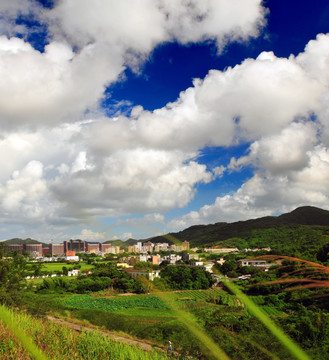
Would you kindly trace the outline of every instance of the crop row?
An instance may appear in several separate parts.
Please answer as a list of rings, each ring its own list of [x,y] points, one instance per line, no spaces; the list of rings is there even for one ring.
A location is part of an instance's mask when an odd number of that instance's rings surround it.
[[[193,290],[189,291],[184,291],[176,293],[177,296],[181,298],[187,298],[199,300],[205,300],[211,296],[217,296],[221,294],[223,294],[223,290],[206,290],[202,291],[198,290]]]
[[[83,295],[79,296],[72,296],[64,300],[64,305],[70,307],[84,309],[94,309],[110,311],[117,311],[123,309],[142,307],[150,308],[165,309],[166,305],[158,298],[153,296],[145,296],[120,298],[109,299],[105,298],[94,298],[88,295]]]
[[[262,306],[263,311],[269,315],[274,315],[276,316],[284,314],[282,313],[283,312],[277,309],[271,305],[264,305],[266,306]]]

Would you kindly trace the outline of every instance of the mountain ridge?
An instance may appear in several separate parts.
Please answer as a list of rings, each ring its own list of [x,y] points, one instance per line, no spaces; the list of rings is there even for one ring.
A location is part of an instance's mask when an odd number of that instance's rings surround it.
[[[152,242],[170,242],[166,237],[172,237],[180,241],[186,240],[190,242],[190,246],[210,246],[216,243],[229,239],[249,236],[253,231],[260,230],[264,230],[272,228],[285,227],[293,229],[302,226],[328,226],[329,229],[329,211],[311,206],[302,206],[288,213],[282,214],[278,216],[269,216],[230,223],[225,222],[221,222],[205,225],[194,225],[176,233],[170,233],[162,236],[158,236],[148,239]]]

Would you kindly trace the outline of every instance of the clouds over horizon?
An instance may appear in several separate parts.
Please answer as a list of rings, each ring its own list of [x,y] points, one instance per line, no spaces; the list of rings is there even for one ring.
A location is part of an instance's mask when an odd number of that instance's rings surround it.
[[[107,117],[100,104],[109,85],[119,81],[126,67],[142,73],[142,66],[159,44],[176,41],[182,44],[206,41],[216,42],[219,53],[231,41],[244,41],[257,36],[266,22],[266,11],[259,0],[206,0],[201,1],[141,0],[136,4],[126,0],[118,2],[101,0],[94,1],[92,12],[87,1],[58,1],[53,9],[41,9],[32,2],[19,10],[23,3],[17,1],[0,5],[0,11],[13,19],[20,13],[31,14],[48,27],[49,42],[42,53],[25,40],[14,36],[20,31],[29,32],[4,23],[0,40],[0,115],[1,119],[0,160],[3,170],[0,177],[0,210],[2,222],[10,224],[34,223],[45,233],[47,228],[62,230],[71,226],[81,226],[81,237],[103,238],[104,233],[85,229],[97,218],[118,217],[124,215],[145,214],[142,218],[130,221],[130,225],[157,223],[165,223],[165,213],[175,208],[186,208],[196,194],[198,184],[206,184],[247,167],[253,168],[253,176],[245,181],[236,192],[217,197],[215,201],[168,223],[168,228],[176,230],[198,223],[238,220],[286,211],[303,204],[327,207],[329,192],[328,188],[329,158],[327,147],[329,142],[329,78],[326,71],[329,64],[329,35],[322,34],[308,43],[301,54],[281,59],[271,52],[263,52],[255,59],[249,58],[222,71],[213,69],[202,79],[194,79],[192,87],[182,90],[177,100],[151,112],[138,105],[132,108],[130,116]],[[227,147],[248,143],[248,153],[225,164],[218,162],[211,166],[203,164],[200,155],[205,147]]]

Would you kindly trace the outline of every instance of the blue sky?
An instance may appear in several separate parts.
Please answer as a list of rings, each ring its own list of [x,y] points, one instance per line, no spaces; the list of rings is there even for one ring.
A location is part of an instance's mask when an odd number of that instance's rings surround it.
[[[182,0],[100,1],[74,0],[60,1],[6,0],[0,4],[0,132],[0,159],[2,170],[0,177],[0,240],[18,237],[58,242],[72,238],[99,241],[114,239],[145,238],[166,232],[178,231],[192,225],[225,221],[230,222],[290,211],[301,205],[312,205],[328,209],[329,184],[329,109],[328,105],[329,27],[329,5],[327,1],[194,0],[189,2]]]

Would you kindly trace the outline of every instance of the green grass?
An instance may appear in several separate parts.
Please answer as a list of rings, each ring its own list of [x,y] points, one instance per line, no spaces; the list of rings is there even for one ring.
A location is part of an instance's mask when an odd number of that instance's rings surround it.
[[[94,309],[110,311],[117,311],[123,309],[139,308],[141,307],[145,308],[158,309],[167,309],[167,306],[158,298],[154,296],[146,295],[139,295],[126,297],[104,298],[97,298],[87,295],[80,295],[78,296],[73,296],[69,297],[64,300],[63,305],[74,308],[83,309]]]
[[[47,271],[52,272],[62,271],[63,266],[69,268],[77,264],[73,262],[73,263],[68,264],[65,262],[63,263],[43,263],[43,270]],[[80,270],[83,271],[87,269],[90,270],[93,268],[93,265],[88,264],[85,262],[79,262],[78,264],[82,266],[81,267]]]
[[[30,279],[26,281],[31,284],[36,285],[43,283],[44,278],[36,278],[34,279]],[[68,280],[72,280],[77,278],[74,276],[62,276],[63,279]],[[48,276],[47,279],[50,279]]]
[[[171,309],[166,309],[165,312],[163,308],[159,309],[147,308],[130,308],[128,309],[120,309],[120,310],[116,312],[119,314],[136,316],[137,317],[148,317],[166,320],[167,318],[171,318],[175,316]]]
[[[137,347],[116,342],[106,337],[97,331],[93,332],[86,332],[78,333],[63,326],[33,318],[29,316],[15,312],[9,311],[3,307],[0,316],[0,358],[8,360],[48,359],[57,360],[86,359],[85,360],[95,359],[100,360],[104,359],[137,360],[163,360],[168,359],[166,355],[160,352],[155,351],[149,352],[144,351]],[[17,327],[14,329],[9,327],[3,316],[5,314],[9,315],[10,321]],[[26,345],[30,340],[29,344],[30,348]]]

